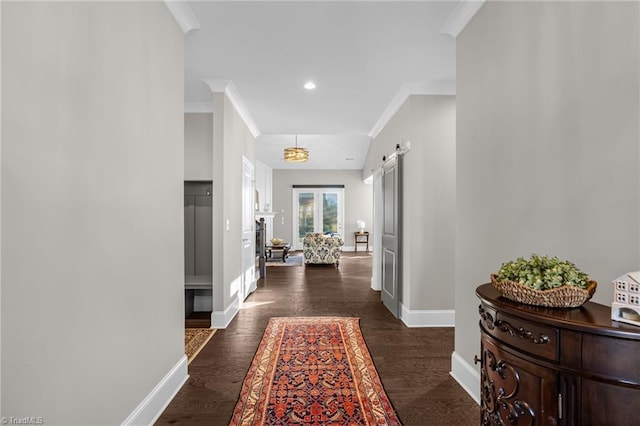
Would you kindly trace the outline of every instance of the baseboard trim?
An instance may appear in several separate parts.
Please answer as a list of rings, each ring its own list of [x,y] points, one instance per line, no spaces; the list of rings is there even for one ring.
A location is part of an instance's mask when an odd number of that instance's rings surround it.
[[[250,286],[249,290],[249,294],[251,294],[257,290],[257,284],[258,278],[256,277],[255,276]]]
[[[404,322],[407,327],[455,327],[455,310],[411,310],[401,304],[400,319]]]
[[[379,281],[378,283],[374,276],[373,278],[372,276],[371,283],[371,289],[375,291],[381,291],[381,287]]]
[[[355,247],[356,246],[343,246],[341,249],[341,251],[350,252],[356,252]],[[360,245],[357,251],[357,252],[361,252],[364,253],[368,251],[361,246]],[[373,252],[373,246],[370,245],[369,248],[368,252],[371,253]]]
[[[126,426],[133,425],[153,425],[188,379],[187,358],[184,354],[174,366],[155,387],[124,421],[122,425]]]
[[[480,375],[476,369],[467,362],[457,353],[453,351],[451,362],[451,369],[450,374],[458,383],[474,400],[478,404],[480,404]]]
[[[239,311],[239,302],[236,294],[236,296],[224,311],[212,311],[211,318],[211,327],[218,329],[225,329],[230,323]]]

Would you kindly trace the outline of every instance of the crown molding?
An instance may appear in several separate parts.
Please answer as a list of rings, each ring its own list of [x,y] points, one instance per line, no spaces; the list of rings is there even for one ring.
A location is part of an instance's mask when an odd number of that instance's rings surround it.
[[[224,93],[228,98],[250,131],[254,138],[257,138],[261,133],[241,98],[235,86],[231,80],[217,79],[203,79],[204,83],[207,84],[213,93]]]
[[[203,79],[203,81],[210,89],[214,93],[225,93],[228,86],[232,84],[232,81],[227,79]]]
[[[213,113],[213,106],[212,102],[185,102],[184,107],[184,113]]]
[[[185,34],[194,29],[199,29],[200,25],[193,12],[185,0],[165,0],[165,4],[184,33]]]
[[[456,38],[484,4],[486,0],[461,0],[457,7],[452,13],[447,21],[441,29],[441,34],[447,34]]]
[[[455,95],[455,81],[435,81],[431,82],[410,82],[402,84],[369,133],[370,138],[376,138],[380,132],[397,112],[407,99],[412,95]]]

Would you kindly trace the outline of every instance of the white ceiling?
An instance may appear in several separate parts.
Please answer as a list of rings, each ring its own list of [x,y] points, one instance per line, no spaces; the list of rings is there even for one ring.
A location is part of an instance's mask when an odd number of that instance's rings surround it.
[[[418,86],[420,93],[452,93],[455,86],[455,39],[440,32],[457,5],[458,1],[394,1],[274,2],[268,1],[250,2],[190,1],[189,5],[200,26],[186,35],[185,101],[187,106],[211,102],[211,89],[203,80],[231,80],[259,133],[256,150],[257,159],[274,168],[341,169],[362,169],[370,140],[393,110],[392,103]],[[311,160],[301,165],[284,163],[282,149],[293,144],[298,134],[298,145],[309,149]],[[303,84],[312,79],[318,86],[313,92],[304,89]]]

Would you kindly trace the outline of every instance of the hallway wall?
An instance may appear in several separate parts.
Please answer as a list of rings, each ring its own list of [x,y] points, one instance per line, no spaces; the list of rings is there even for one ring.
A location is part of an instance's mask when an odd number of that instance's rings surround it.
[[[593,301],[610,304],[612,297],[611,280],[626,272],[638,270],[640,258],[640,168],[639,39],[639,4],[635,2],[487,2],[457,38],[457,197],[455,274],[456,304],[456,352],[473,371],[473,356],[479,352],[478,303],[474,290],[479,284],[488,282],[490,274],[497,271],[503,262],[533,253],[554,255],[574,262],[599,284]]]
[[[184,113],[185,127],[184,131],[185,155],[185,166],[184,181],[196,180],[212,181],[213,171],[213,113]]]
[[[221,92],[213,92],[213,216],[213,301],[212,326],[220,328],[225,327],[237,312],[239,306],[238,293],[243,272],[242,267],[242,159],[243,155],[255,165],[255,139],[226,94]]]
[[[176,366],[178,376],[187,377],[184,349],[183,238],[183,34],[163,2],[2,2],[2,260],[2,417],[40,416],[47,425],[121,424]]]
[[[453,323],[454,291],[454,266],[455,204],[456,96],[414,95],[409,97],[376,138],[371,143],[363,171],[367,176],[381,164],[383,155],[390,156],[395,150],[395,146],[410,141],[412,149],[405,155],[404,168],[404,212],[402,218],[404,225],[402,303],[404,308],[415,312],[447,310]]]

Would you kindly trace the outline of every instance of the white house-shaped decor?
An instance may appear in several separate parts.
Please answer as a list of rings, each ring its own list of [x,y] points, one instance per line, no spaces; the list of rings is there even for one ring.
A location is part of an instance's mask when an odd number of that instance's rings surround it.
[[[611,317],[613,320],[630,324],[640,326],[640,271],[628,273],[612,281],[614,288],[614,299],[611,308]]]

